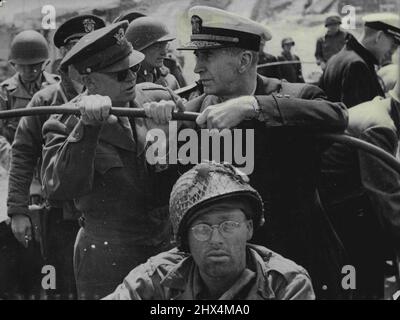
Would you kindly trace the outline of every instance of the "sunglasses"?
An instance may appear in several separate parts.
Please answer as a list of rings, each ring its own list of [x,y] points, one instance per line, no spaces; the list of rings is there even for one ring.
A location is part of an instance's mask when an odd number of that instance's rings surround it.
[[[117,79],[119,82],[123,81],[127,78],[129,71],[130,71],[135,74],[140,70],[141,66],[141,64],[138,64],[128,69],[121,70],[121,71],[109,73],[112,74],[116,74]]]

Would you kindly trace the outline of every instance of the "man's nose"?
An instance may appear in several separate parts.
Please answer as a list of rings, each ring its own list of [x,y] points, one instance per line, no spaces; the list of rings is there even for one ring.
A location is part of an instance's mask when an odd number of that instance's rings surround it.
[[[222,243],[223,241],[223,237],[218,228],[216,227],[214,227],[211,233],[211,235],[209,241],[211,243]]]
[[[203,62],[200,60],[202,59],[196,58],[196,62],[194,70],[194,72],[198,74],[205,71],[205,66]]]
[[[134,82],[135,81],[137,77],[137,73],[133,72],[134,71],[129,70],[126,80],[126,81],[130,81]]]

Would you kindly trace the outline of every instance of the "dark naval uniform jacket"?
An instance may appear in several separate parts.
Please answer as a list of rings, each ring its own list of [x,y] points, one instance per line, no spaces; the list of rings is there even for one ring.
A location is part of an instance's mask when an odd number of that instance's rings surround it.
[[[328,63],[325,71],[321,80],[321,87],[326,93],[330,101],[340,101],[346,104],[347,107],[350,108],[363,102],[369,101],[378,96],[385,96],[376,72],[375,68],[378,64],[377,59],[358,42],[353,36],[349,35],[346,45],[339,53],[331,58]]]

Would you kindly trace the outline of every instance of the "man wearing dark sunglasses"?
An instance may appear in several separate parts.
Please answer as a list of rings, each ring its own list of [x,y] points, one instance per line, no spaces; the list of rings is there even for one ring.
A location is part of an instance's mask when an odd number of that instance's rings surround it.
[[[216,299],[227,300],[311,299],[315,297],[308,273],[301,267],[264,247],[248,244],[255,230],[264,222],[262,200],[257,191],[250,186],[248,178],[231,165],[212,162],[203,162],[181,176],[173,187],[170,198],[170,213],[178,248],[160,254],[132,271],[114,292],[105,299],[192,300]]]
[[[151,121],[114,116],[110,114],[111,106],[123,108],[139,108],[146,102],[172,99],[172,92],[161,86],[147,83],[136,86],[137,73],[145,55],[134,50],[125,37],[125,31],[128,26],[127,21],[121,21],[90,33],[82,38],[67,54],[61,63],[61,69],[75,70],[80,82],[86,87],[86,91],[72,102],[80,109],[81,117],[71,116],[56,116],[48,120],[43,127],[43,132],[46,143],[43,152],[42,179],[46,196],[52,201],[61,201],[73,199],[77,208],[82,214],[80,221],[81,228],[76,239],[74,258],[74,268],[79,299],[94,299],[99,298],[112,291],[131,268],[146,261],[150,256],[170,248],[171,232],[168,209],[168,198],[175,176],[173,170],[153,167],[147,164],[145,156],[147,146],[146,137],[148,129],[155,125]]]

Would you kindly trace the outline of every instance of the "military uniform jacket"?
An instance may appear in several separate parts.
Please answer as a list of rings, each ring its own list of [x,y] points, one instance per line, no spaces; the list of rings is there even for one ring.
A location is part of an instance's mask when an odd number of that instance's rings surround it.
[[[345,105],[327,101],[322,90],[312,85],[287,83],[276,79],[270,79],[259,76],[257,80],[257,87],[254,95],[262,109],[259,120],[243,121],[238,128],[254,130],[254,169],[250,177],[250,183],[260,194],[264,201],[266,222],[254,235],[252,242],[271,248],[305,267],[310,273],[316,293],[330,294],[340,286],[340,276],[342,252],[336,238],[327,224],[318,201],[316,188],[320,165],[320,155],[323,144],[318,142],[316,136],[321,133],[339,133],[344,131],[347,125],[347,111]],[[187,103],[187,109],[195,111],[220,102],[218,97],[204,95]],[[322,290],[322,285],[327,285],[329,290]],[[246,150],[244,144],[241,150]]]
[[[325,34],[327,35],[321,37],[317,39],[316,47],[315,56],[318,62],[322,62],[326,63],[331,57],[337,53],[344,47],[348,33],[341,30],[336,34],[332,35]]]
[[[146,82],[154,83],[162,86],[170,88],[171,90],[175,90],[179,88],[180,88],[179,84],[176,78],[171,74],[169,69],[167,67],[163,66],[160,68],[156,68],[155,67],[154,72],[150,73],[145,70],[142,69],[138,71],[137,78],[137,83],[141,83]]]
[[[338,216],[345,215],[350,226],[350,221],[358,221],[359,228],[367,220],[374,221],[376,232],[387,230],[391,237],[397,240],[393,243],[398,243],[400,236],[400,187],[398,174],[386,164],[366,152],[355,150],[343,145],[334,144],[323,156],[323,181],[325,189],[327,203]],[[400,135],[400,103],[393,99],[375,100],[361,104],[349,110],[349,124],[347,133],[381,148],[394,156],[397,154]],[[373,236],[371,240],[377,246],[378,238]],[[364,238],[366,242],[371,237],[365,233]],[[356,235],[361,237],[361,233]]]
[[[202,286],[198,269],[192,257],[180,252],[176,248],[149,259],[146,263],[137,267],[125,278],[123,283],[111,294],[104,299],[109,300],[197,300],[208,299],[202,295]],[[247,267],[239,278],[228,291],[223,294],[219,299],[224,300],[313,300],[315,297],[308,273],[301,267],[264,247],[248,245]]]
[[[379,65],[377,59],[359,43],[354,37],[350,35],[346,45],[340,52],[331,59],[328,63],[321,82],[321,86],[325,91],[330,101],[340,101],[346,104],[348,108],[352,107],[363,102],[369,101],[378,96],[384,97],[384,93],[375,70],[375,65]]]
[[[1,110],[9,110],[23,108],[27,106],[34,93],[40,90],[48,85],[56,83],[60,81],[59,76],[54,75],[44,72],[40,80],[43,82],[35,84],[32,92],[29,93],[21,81],[18,72],[12,77],[0,84],[1,89],[0,94],[0,106]],[[1,133],[10,143],[12,143],[19,120],[19,118],[12,118],[14,119],[2,120],[0,125]]]
[[[12,159],[9,174],[9,184],[7,204],[8,208],[8,215],[11,216],[15,214],[28,214],[29,197],[29,193],[33,176],[36,171],[37,165],[40,172],[40,162],[44,141],[42,135],[42,128],[45,122],[50,117],[47,115],[38,115],[21,118],[16,132],[12,150]],[[37,92],[29,103],[27,108],[32,108],[40,106],[58,106],[63,105],[78,95],[73,87],[67,79],[63,78],[62,82],[52,84]],[[41,192],[39,176],[35,174],[34,183],[40,187],[35,188],[35,192]]]
[[[116,240],[132,241],[137,245],[157,245],[170,239],[170,228],[168,208],[168,202],[170,190],[176,177],[170,178],[168,170],[158,173],[147,164],[145,156],[146,145],[144,141],[147,131],[146,125],[138,119],[130,124],[119,122],[115,124],[105,124],[101,126],[86,126],[75,116],[58,116],[48,120],[42,128],[46,143],[43,152],[42,177],[46,199],[63,200],[73,199],[77,208],[85,219],[85,230],[100,239],[106,238]],[[136,102],[130,107],[138,107],[146,102],[172,99],[169,91],[160,86],[147,83],[136,87]]]

